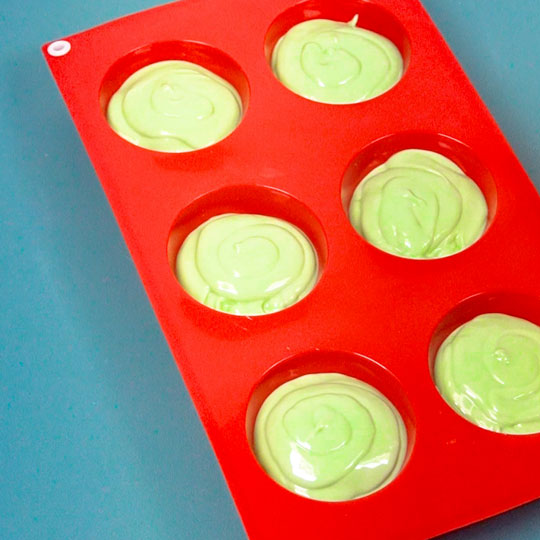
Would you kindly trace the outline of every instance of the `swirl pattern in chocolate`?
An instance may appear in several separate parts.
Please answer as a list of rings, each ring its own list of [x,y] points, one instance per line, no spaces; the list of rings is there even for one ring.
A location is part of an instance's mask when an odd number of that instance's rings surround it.
[[[206,147],[219,141],[233,131],[240,121],[242,113],[241,100],[236,90],[228,82],[201,66],[187,61],[172,60],[154,63],[143,68],[131,75],[111,98],[107,111],[107,118],[110,125],[120,136],[134,144],[149,149],[165,152],[186,152]]]
[[[401,470],[405,458],[407,443],[406,430],[401,416],[389,400],[373,387],[354,378],[337,373],[322,373],[302,376],[280,386],[265,400],[257,416],[254,434],[255,453],[261,465],[274,480],[289,490],[309,498],[327,501],[343,501],[361,497],[378,490],[393,480]]]
[[[200,302],[216,310],[238,315],[261,315],[281,310],[295,303],[308,294],[315,284],[318,276],[318,261],[316,253],[308,238],[298,228],[283,220],[273,217],[254,214],[223,214],[212,218],[201,225],[188,236],[182,245],[177,256],[176,271],[180,283],[188,293]]]
[[[457,329],[444,341],[437,354],[434,371],[435,381],[441,395],[456,412],[480,427],[502,433],[523,434],[540,432],[540,327],[524,319],[498,313],[489,313],[478,316]]]
[[[400,80],[403,69],[403,62],[400,52],[390,40],[369,30],[355,27],[359,16],[355,16],[350,22],[346,23],[324,19],[316,19],[305,21],[291,28],[278,42],[274,48],[272,56],[272,68],[277,78],[292,91],[314,101],[337,104],[356,103],[370,99],[387,91]]]
[[[398,152],[368,174],[358,185],[351,200],[349,212],[350,221],[359,234],[372,244],[385,251],[402,257],[427,259],[447,256],[463,250],[475,242],[485,230],[487,219],[487,204],[479,187],[451,160],[435,152],[416,149],[409,149]]]

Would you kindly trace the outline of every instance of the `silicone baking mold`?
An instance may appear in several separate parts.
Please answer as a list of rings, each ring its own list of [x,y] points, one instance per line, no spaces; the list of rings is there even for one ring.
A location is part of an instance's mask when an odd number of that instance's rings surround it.
[[[540,284],[537,273],[540,263],[540,198],[495,123],[420,3],[414,0],[271,2],[260,3],[243,0],[185,0],[129,16],[43,46],[43,51],[96,170],[170,346],[218,458],[249,537],[254,539],[301,538],[427,539],[540,497],[540,471],[536,465],[540,447],[540,435],[510,436],[483,430],[460,417],[443,401],[432,380],[432,366],[439,345],[455,328],[482,312],[503,312],[540,324]],[[404,468],[393,482],[365,498],[337,503],[310,500],[285,490],[266,475],[251,450],[254,420],[261,403],[278,385],[300,375],[331,371],[350,375],[373,385],[391,400],[404,419],[408,435],[408,450]],[[290,221],[308,235],[319,257],[320,277],[314,289],[297,304],[277,313],[255,317],[228,315],[203,306],[183,291],[174,274],[174,259],[185,236],[210,217],[226,212],[266,214]],[[349,222],[346,209],[360,179],[394,153],[409,147],[437,151],[458,164],[480,187],[488,203],[488,225],[481,239],[460,253],[435,260],[408,260],[380,251],[358,235]],[[194,152],[170,154],[141,149],[120,138],[108,125],[105,115],[108,100],[130,74],[149,63],[176,58],[198,63],[230,82],[240,95],[245,113],[239,126],[222,142]],[[404,75],[396,86],[372,100],[352,105],[330,105],[310,101],[292,93],[275,78],[269,64],[274,43],[295,23],[319,17],[348,22],[358,13],[358,25],[386,36],[400,49],[404,62]]]

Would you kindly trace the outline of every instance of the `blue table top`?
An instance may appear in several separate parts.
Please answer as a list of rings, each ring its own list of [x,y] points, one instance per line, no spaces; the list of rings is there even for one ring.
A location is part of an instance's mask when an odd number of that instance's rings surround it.
[[[2,302],[0,325],[0,539],[9,539],[243,539],[245,534],[217,464],[154,315],[95,174],[41,54],[40,44],[158,4],[155,0],[58,0],[46,3],[30,0],[3,3],[0,13],[0,64],[0,151],[2,194],[0,201],[0,287]],[[529,174],[540,189],[540,61],[536,52],[540,46],[540,3],[536,0],[424,0],[423,2],[499,124]],[[445,536],[449,540],[540,538],[540,501]]]

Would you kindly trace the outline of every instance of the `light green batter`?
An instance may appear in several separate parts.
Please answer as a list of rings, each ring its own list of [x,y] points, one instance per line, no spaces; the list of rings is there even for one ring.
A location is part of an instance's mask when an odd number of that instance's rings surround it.
[[[447,338],[438,351],[434,370],[436,384],[444,399],[463,417],[483,428],[504,433],[523,434],[540,432],[540,327],[526,320],[499,313],[482,314],[458,328]]]
[[[296,227],[278,218],[253,214],[224,214],[212,218],[198,227],[186,238],[177,256],[176,271],[179,281],[188,293],[200,302],[216,310],[239,315],[260,315],[282,310],[306,296],[315,285],[318,275],[318,260],[314,249],[307,237]]]
[[[145,148],[166,152],[186,152],[206,147],[219,141],[233,131],[240,121],[242,113],[241,100],[236,90],[228,82],[201,66],[187,61],[170,60],[154,63],[139,70],[129,77],[112,97],[108,105],[107,116],[109,124],[120,136],[134,144]]]
[[[277,78],[292,91],[314,101],[336,104],[356,103],[370,99],[387,91],[400,80],[403,70],[403,62],[400,52],[390,40],[371,31],[356,27],[358,15],[348,23],[322,19],[308,20],[293,27],[277,42],[272,55],[272,67]]]
[[[389,400],[373,387],[356,379],[336,373],[306,375],[290,381],[277,388],[264,402],[257,416],[254,434],[255,453],[262,466],[272,478],[287,489],[305,497],[327,501],[342,501],[362,497],[379,489],[394,479],[401,470],[405,458],[407,443],[406,431],[402,418]]]
[[[350,204],[349,213],[350,221],[359,234],[372,244],[387,252],[407,258],[434,258],[446,256],[461,251],[476,241],[485,230],[487,218],[487,204],[479,187],[454,163],[438,153],[422,150],[410,149],[396,153],[386,162],[369,173],[356,188]]]

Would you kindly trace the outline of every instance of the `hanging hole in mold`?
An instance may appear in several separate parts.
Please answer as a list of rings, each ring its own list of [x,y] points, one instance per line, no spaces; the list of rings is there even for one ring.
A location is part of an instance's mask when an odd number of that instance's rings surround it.
[[[52,43],[47,47],[47,51],[50,56],[56,57],[60,57],[66,55],[71,49],[71,45],[69,41],[63,40],[59,40]]]

